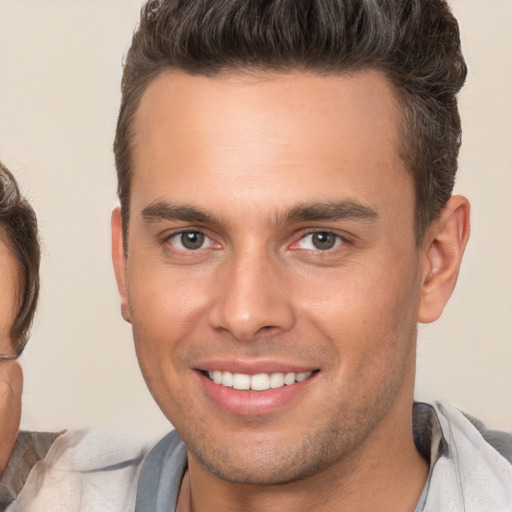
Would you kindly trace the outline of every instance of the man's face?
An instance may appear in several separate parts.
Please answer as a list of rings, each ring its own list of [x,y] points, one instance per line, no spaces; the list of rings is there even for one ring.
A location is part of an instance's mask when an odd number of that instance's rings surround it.
[[[399,156],[399,113],[389,84],[380,72],[324,77],[303,73],[263,76],[235,75],[210,78],[171,73],[160,75],[145,91],[135,121],[127,270],[120,278],[124,317],[132,323],[137,354],[145,379],[158,404],[187,444],[192,462],[230,481],[257,483],[284,482],[314,474],[392,433],[410,412],[414,377],[415,338],[419,299],[420,260],[415,242],[413,181]]]
[[[17,309],[17,288],[19,285],[19,271],[17,262],[10,249],[2,238],[2,234],[0,232],[0,335],[0,354],[9,355],[14,352],[13,343],[10,332],[14,323]]]

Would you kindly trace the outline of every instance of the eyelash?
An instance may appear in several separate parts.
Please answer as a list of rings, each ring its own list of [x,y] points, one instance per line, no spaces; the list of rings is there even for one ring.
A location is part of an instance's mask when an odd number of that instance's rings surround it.
[[[289,248],[293,250],[308,251],[320,254],[325,253],[331,253],[340,247],[347,244],[348,240],[344,237],[331,231],[323,230],[306,232],[296,241]],[[220,244],[217,243],[203,231],[199,229],[187,229],[178,231],[168,235],[163,241],[168,244],[180,251],[192,253],[207,248],[219,248]],[[332,247],[319,248],[312,246],[315,245],[313,240],[309,241],[312,247],[301,247],[298,245],[310,237],[312,238],[316,235],[325,235],[329,238],[330,236],[333,244]],[[183,236],[188,234],[202,237],[200,246],[194,249],[183,245]],[[204,242],[208,242],[208,246],[204,247]]]
[[[317,231],[310,231],[302,235],[297,242],[292,243],[291,249],[296,250],[312,251],[318,254],[326,253],[330,253],[334,252],[342,246],[347,244],[348,242],[347,238],[340,235],[331,231],[325,230],[319,230]],[[315,245],[313,240],[314,235],[326,235],[331,238],[333,245],[329,247],[322,248],[316,247],[312,247]],[[313,239],[309,242],[310,247],[304,248],[299,246],[300,243],[304,241],[309,238]]]
[[[201,246],[195,249],[188,248],[183,246],[183,243],[180,239],[179,243],[182,247],[178,247],[178,250],[186,252],[195,252],[199,250],[205,248],[202,246],[204,242],[209,241],[209,247],[215,246],[219,247],[219,245],[210,238],[207,234],[200,230],[196,229],[187,229],[183,230],[177,231],[171,234],[164,239],[164,243],[165,242],[175,247],[177,244],[172,242],[173,239],[177,239],[181,238],[185,235],[198,235],[204,238],[202,242]]]

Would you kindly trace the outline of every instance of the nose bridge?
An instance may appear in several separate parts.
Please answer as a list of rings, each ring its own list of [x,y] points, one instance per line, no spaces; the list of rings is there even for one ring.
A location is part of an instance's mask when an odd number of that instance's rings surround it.
[[[290,328],[294,321],[290,298],[286,294],[286,288],[278,259],[273,257],[266,248],[249,244],[243,250],[235,251],[225,263],[219,277],[217,298],[210,312],[210,320],[213,327],[230,331],[235,338],[242,340],[249,340],[255,337],[261,330],[286,330]]]

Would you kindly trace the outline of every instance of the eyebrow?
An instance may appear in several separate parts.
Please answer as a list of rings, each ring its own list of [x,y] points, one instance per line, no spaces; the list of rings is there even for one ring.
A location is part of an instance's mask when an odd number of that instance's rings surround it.
[[[278,218],[277,223],[283,223],[313,222],[324,221],[355,220],[372,221],[378,219],[378,214],[376,210],[357,201],[352,199],[335,202],[322,202],[310,204],[299,205],[293,208]]]
[[[154,221],[171,220],[178,220],[186,222],[209,223],[214,222],[214,218],[206,212],[198,208],[187,205],[177,205],[167,202],[158,202],[145,207],[142,211],[142,215],[143,219],[146,223],[150,223]]]
[[[377,211],[355,200],[344,200],[336,202],[321,202],[299,205],[275,216],[273,220],[276,225],[291,223],[348,220],[361,220],[366,221],[378,219]],[[177,205],[173,203],[163,201],[149,205],[142,210],[142,219],[147,223],[169,220],[176,220],[187,222],[209,224],[220,224],[217,219],[205,211],[189,205]]]

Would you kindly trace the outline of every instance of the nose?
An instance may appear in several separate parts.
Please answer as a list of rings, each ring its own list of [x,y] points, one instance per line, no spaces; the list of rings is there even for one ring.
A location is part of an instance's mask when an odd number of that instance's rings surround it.
[[[218,276],[215,294],[216,299],[210,308],[209,315],[210,324],[215,330],[229,331],[234,338],[241,341],[251,341],[263,333],[275,333],[287,331],[294,325],[295,318],[292,306],[292,297],[286,283],[286,278],[279,262],[264,254],[257,254],[253,253],[233,257],[230,262],[225,262]]]

